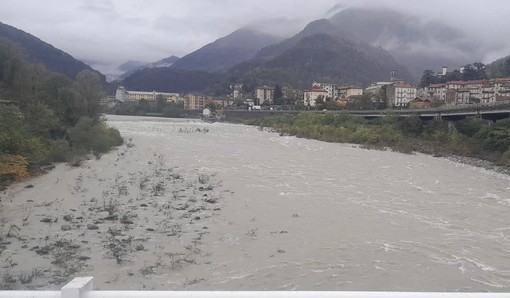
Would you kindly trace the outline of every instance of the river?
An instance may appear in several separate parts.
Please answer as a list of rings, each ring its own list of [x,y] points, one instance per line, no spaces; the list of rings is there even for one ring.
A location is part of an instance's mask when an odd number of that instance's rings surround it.
[[[408,155],[387,151],[365,150],[352,145],[329,143],[280,135],[248,126],[220,123],[206,123],[190,120],[109,116],[109,124],[119,129],[123,135],[144,150],[161,153],[174,164],[194,168],[204,168],[216,173],[228,191],[222,211],[209,228],[205,245],[211,257],[208,264],[187,269],[190,276],[200,276],[201,281],[192,289],[267,290],[376,290],[403,291],[510,291],[510,177],[505,175],[435,157],[419,154]]]
[[[0,194],[0,289],[59,289],[75,276],[93,276],[96,290],[290,290],[477,291],[510,292],[510,176],[433,156],[361,149],[354,145],[329,143],[286,136],[248,126],[223,123],[206,123],[196,120],[117,116],[108,116],[108,124],[119,129],[128,142],[98,159],[91,159],[76,167],[61,164],[47,174],[13,185]]]

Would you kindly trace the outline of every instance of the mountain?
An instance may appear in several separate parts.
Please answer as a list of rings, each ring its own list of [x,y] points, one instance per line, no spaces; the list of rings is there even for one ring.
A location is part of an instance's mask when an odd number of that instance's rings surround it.
[[[125,73],[130,72],[134,72],[139,69],[143,68],[147,64],[143,62],[130,60],[130,61],[125,62],[117,67],[118,70],[123,72]]]
[[[261,49],[254,57],[255,60],[261,60],[273,58],[283,53],[299,43],[303,38],[316,34],[323,34],[338,35],[338,31],[334,27],[332,23],[325,19],[321,19],[312,22],[307,25],[304,29],[297,34],[279,43],[271,45]]]
[[[217,82],[217,75],[200,71],[191,71],[174,69],[167,67],[157,67],[155,68],[146,68],[135,72],[131,75],[124,79],[123,83],[127,90],[147,91],[172,92],[178,93],[183,92],[202,91]]]
[[[0,22],[0,39],[14,44],[23,49],[30,62],[36,63],[40,63],[46,66],[49,70],[63,74],[72,79],[76,78],[76,74],[83,70],[94,70],[86,64],[76,59],[70,55],[62,51],[32,35],[16,28]]]
[[[253,29],[248,28],[244,28],[238,30],[207,45],[183,57],[175,62],[171,67],[176,69],[191,70],[196,70],[212,72],[220,72],[226,70],[235,65],[252,57],[257,51],[266,46],[280,41],[282,38],[259,32]]]
[[[174,63],[180,59],[179,57],[172,55],[172,56],[165,58],[150,64],[150,67],[169,67],[173,65]]]
[[[119,78],[122,80],[128,77],[137,71],[147,68],[169,67],[179,59],[179,57],[173,55],[162,59],[152,63],[147,64],[142,62],[136,61],[129,61],[122,64],[118,67],[119,70],[124,72]]]
[[[326,19],[311,22],[300,32],[292,37],[275,44],[270,45],[253,54],[253,58],[237,64],[225,71],[213,73],[176,69],[179,62],[186,58],[186,56],[177,61],[169,68],[142,69],[124,80],[125,87],[133,90],[181,92],[190,91],[218,90],[230,84],[230,79],[243,82],[252,87],[266,84],[271,85],[277,84],[302,89],[309,87],[313,81],[341,84],[354,84],[366,86],[375,81],[385,81],[389,79],[389,70],[397,70],[399,78],[412,81],[413,77],[404,66],[398,64],[390,54],[380,47],[374,47],[365,42],[355,41],[343,36],[339,32],[333,23]]]
[[[347,8],[332,16],[329,20],[340,35],[355,40],[368,43],[373,46],[380,46],[393,55],[398,62],[406,66],[415,77],[420,77],[425,69],[438,69],[445,64],[453,68],[483,59],[478,43],[468,41],[465,33],[458,28],[454,28],[439,21],[427,22],[417,15],[405,14],[394,10],[378,8]]]
[[[412,77],[405,67],[399,65],[391,55],[381,48],[372,47],[367,44],[353,41],[338,35],[332,30],[330,34],[320,33],[315,33],[317,28],[331,28],[328,20],[322,20],[310,25],[295,36],[278,44],[261,50],[253,60],[237,65],[229,71],[229,76],[240,77],[254,85],[271,84],[289,85],[295,88],[303,89],[309,87],[313,81],[341,84],[354,84],[366,86],[375,81],[389,80],[389,70],[396,69],[399,77],[403,79],[412,80]]]

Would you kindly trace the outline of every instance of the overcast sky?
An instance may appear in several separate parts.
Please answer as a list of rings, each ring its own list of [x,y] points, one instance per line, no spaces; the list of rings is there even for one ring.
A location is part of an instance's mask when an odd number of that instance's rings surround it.
[[[309,22],[316,19],[330,16],[330,9],[340,3],[340,7],[353,6],[387,6],[415,14],[430,19],[439,19],[466,29],[469,35],[478,39],[481,43],[488,44],[484,62],[489,62],[493,59],[510,54],[510,44],[508,32],[510,28],[510,1],[504,0],[366,0],[169,0],[0,0],[0,21],[28,32],[86,62],[95,62],[95,67],[102,71],[100,64],[104,64],[104,69],[131,60],[151,62],[173,55],[182,56],[203,46],[244,26],[255,23],[264,23],[264,19],[285,18],[288,25],[275,27],[273,32],[297,32]]]

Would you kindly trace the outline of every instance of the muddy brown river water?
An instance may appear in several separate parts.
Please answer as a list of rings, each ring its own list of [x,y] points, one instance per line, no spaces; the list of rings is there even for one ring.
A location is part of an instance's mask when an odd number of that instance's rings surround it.
[[[164,159],[165,167],[175,167],[213,175],[221,195],[216,212],[203,215],[200,221],[186,218],[194,230],[207,229],[194,244],[201,253],[194,263],[175,269],[168,265],[140,274],[143,264],[157,255],[156,251],[188,240],[163,233],[157,234],[144,242],[145,249],[141,254],[133,253],[129,261],[120,265],[102,255],[98,261],[90,263],[82,275],[94,275],[98,286],[104,289],[280,290],[372,290],[405,291],[510,291],[510,177],[483,169],[421,154],[408,155],[386,151],[365,150],[352,145],[328,143],[285,136],[248,126],[220,123],[205,123],[193,120],[108,116],[109,124],[119,129],[125,138],[131,138],[134,145],[120,160],[114,161],[113,153],[89,164],[97,177],[110,172],[133,173],[148,167],[147,160]],[[66,175],[74,179],[81,172],[88,188],[94,188],[89,167],[85,166],[80,169],[66,169]],[[20,187],[11,189],[13,197],[26,198],[31,190]],[[50,175],[38,179],[59,179]],[[176,257],[162,254],[163,258]],[[164,194],[158,200],[166,200]]]

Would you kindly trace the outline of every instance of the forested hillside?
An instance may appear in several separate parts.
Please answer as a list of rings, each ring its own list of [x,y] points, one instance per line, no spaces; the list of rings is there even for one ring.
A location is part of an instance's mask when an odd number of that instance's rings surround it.
[[[354,84],[365,86],[372,82],[388,79],[390,69],[395,69],[405,78],[411,77],[405,68],[398,64],[389,53],[380,48],[371,47],[367,44],[359,43],[330,34],[314,34],[301,37],[301,32],[297,40],[290,39],[259,52],[258,58],[238,65],[230,70],[230,75],[236,77],[242,77],[245,82],[260,85],[266,84],[273,85],[279,83],[302,89],[307,88],[313,81],[326,82],[334,82],[338,84]]]
[[[79,72],[85,70],[93,71],[102,76],[102,80],[105,80],[103,75],[98,72],[93,70],[90,66],[76,59],[67,53],[49,44],[30,34],[16,28],[0,22],[0,41],[6,42],[11,44],[15,44],[21,48],[26,55],[30,63],[40,63],[45,65],[51,71],[60,73],[66,75],[69,79],[74,79]]]
[[[502,77],[510,77],[510,55],[505,57],[498,59],[487,65],[486,66],[486,72],[489,78]]]
[[[200,71],[193,71],[174,69],[167,67],[158,67],[156,68],[149,68],[137,71],[128,77],[123,81],[124,86],[129,90],[153,91],[156,90],[162,92],[179,92],[202,91],[218,81],[218,76],[217,74]]]

